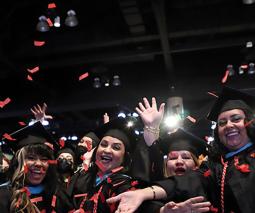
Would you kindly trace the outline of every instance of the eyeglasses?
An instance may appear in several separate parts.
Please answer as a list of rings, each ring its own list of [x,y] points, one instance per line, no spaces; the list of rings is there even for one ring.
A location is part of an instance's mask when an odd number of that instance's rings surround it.
[[[228,121],[231,121],[233,123],[238,123],[244,119],[245,117],[241,115],[237,114],[230,116],[230,118],[228,119],[225,118],[218,120],[217,124],[219,125],[217,126],[223,127],[227,125]]]

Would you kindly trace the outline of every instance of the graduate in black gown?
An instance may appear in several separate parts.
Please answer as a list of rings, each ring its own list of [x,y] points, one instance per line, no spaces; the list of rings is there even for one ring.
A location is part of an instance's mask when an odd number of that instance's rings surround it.
[[[180,128],[170,132],[164,132],[164,134],[159,135],[160,125],[163,117],[164,109],[164,104],[160,105],[159,110],[157,107],[156,99],[152,97],[152,104],[150,104],[147,98],[143,98],[144,103],[139,102],[139,107],[136,108],[144,124],[144,140],[149,149],[150,157],[148,161],[148,165],[153,165],[154,171],[149,171],[158,175],[150,175],[150,177],[156,177],[162,179],[172,176],[182,176],[191,170],[197,170],[201,162],[200,160],[200,156],[204,158],[207,153],[206,146],[207,148],[207,142]],[[165,211],[169,208],[169,204],[176,212],[176,203],[184,201],[187,203],[178,203],[179,207],[181,205],[186,208],[189,206],[191,201],[195,203],[202,202],[203,198],[199,197],[195,197],[190,200],[186,201],[189,197],[184,194],[178,194],[178,196],[173,196],[169,199],[161,200],[161,202],[152,201],[148,202],[144,202],[138,211],[141,212],[146,212],[157,213],[160,211]],[[200,212],[206,211],[210,205],[210,203],[203,203],[205,209],[197,208]],[[154,188],[149,188],[148,194],[154,195]],[[122,211],[127,209],[119,208]],[[171,201],[171,203],[167,202]]]
[[[116,118],[105,124],[97,130],[95,132],[101,140],[93,153],[92,160],[88,169],[75,174],[71,180],[69,189],[71,197],[72,197],[76,212],[92,212],[105,213],[114,212],[117,208],[117,204],[112,204],[110,205],[106,203],[106,199],[125,191],[135,189],[139,183],[131,177],[129,175],[129,168],[131,161],[131,153],[134,149],[139,137],[135,133],[136,120],[129,120],[132,118]]]
[[[137,194],[128,201],[122,197],[122,203],[126,205],[131,202],[140,195],[139,199],[146,200],[154,198],[159,199],[175,196],[177,192],[189,196],[201,192],[212,203],[211,212],[221,212],[250,213],[254,212],[255,204],[255,193],[253,189],[255,178],[255,154],[254,144],[255,140],[254,135],[255,131],[253,110],[255,97],[236,89],[224,87],[220,95],[208,115],[208,119],[218,122],[215,131],[215,140],[208,161],[204,162],[197,171],[192,171],[183,176],[174,176],[162,181],[156,182],[154,186],[154,196],[150,194],[148,188],[144,189]],[[140,201],[133,204],[134,208],[138,205]],[[193,212],[194,204],[189,211]]]
[[[14,152],[7,144],[2,141],[0,149],[0,161],[3,161],[1,162],[0,163],[0,200],[2,201],[0,204],[0,208],[2,213],[7,213],[9,212],[8,205],[10,198],[11,183],[10,178],[10,162],[13,157],[14,153]]]
[[[67,212],[67,209],[72,208],[67,195],[64,190],[62,190],[61,186],[57,181],[56,162],[54,156],[54,147],[56,148],[55,142],[44,128],[40,122],[36,122],[34,125],[25,127],[11,136],[16,140],[12,142],[17,144],[17,150],[11,164],[12,175],[11,176],[11,187],[9,191],[6,191],[6,196],[10,198],[8,201],[4,200],[0,200],[0,206],[6,206],[6,209],[1,209],[1,212],[56,212]]]
[[[76,157],[74,151],[75,148],[71,145],[71,142],[65,142],[64,146],[58,151],[56,155],[57,163],[57,170],[59,174],[59,180],[63,185],[63,187],[67,189],[68,187],[72,176],[76,170],[77,165],[76,161]]]

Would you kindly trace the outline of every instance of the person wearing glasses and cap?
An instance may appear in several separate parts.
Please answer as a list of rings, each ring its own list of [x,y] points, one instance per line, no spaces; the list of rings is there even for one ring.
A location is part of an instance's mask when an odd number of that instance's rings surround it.
[[[54,151],[57,147],[55,141],[42,125],[39,121],[31,126],[27,126],[11,135],[13,140],[8,143],[16,143],[16,152],[14,157],[11,162],[11,190],[9,193],[11,198],[8,203],[8,209],[1,209],[1,211],[12,212],[44,212],[48,213],[53,211],[58,212],[67,212],[65,208],[71,208],[71,203],[66,193],[60,187],[57,181],[56,165],[54,155]],[[5,201],[0,200],[0,203]]]
[[[75,174],[71,180],[69,188],[70,196],[72,197],[76,212],[98,212],[102,213],[113,212],[117,209],[117,204],[112,204],[110,205],[106,203],[106,199],[127,190],[131,190],[137,185],[137,181],[133,180],[129,175],[129,170],[131,163],[131,156],[138,140],[138,136],[135,131],[137,119],[126,117],[128,118],[118,118],[112,120],[95,130],[96,135],[101,139],[94,151],[91,160],[90,167],[83,171]],[[133,122],[131,126],[131,122]]]
[[[255,139],[254,135],[255,131],[254,116],[253,112],[255,104],[254,103],[255,97],[243,91],[227,87],[223,87],[222,91],[208,115],[208,119],[217,122],[217,127],[215,130],[215,140],[208,156],[208,161],[204,162],[197,171],[192,171],[183,176],[176,176],[155,183],[153,193],[147,189],[148,194],[141,193],[142,200],[146,200],[154,198],[159,199],[174,196],[176,190],[180,193],[192,193],[195,184],[198,183],[197,187],[204,191],[207,198],[212,204],[210,210],[213,212],[227,212],[250,213],[254,212],[255,204],[255,191],[252,189],[255,181],[255,150],[254,145]],[[116,201],[121,200],[123,205],[127,203],[120,195]],[[138,204],[133,204],[135,210]],[[192,208],[189,211],[194,212]]]

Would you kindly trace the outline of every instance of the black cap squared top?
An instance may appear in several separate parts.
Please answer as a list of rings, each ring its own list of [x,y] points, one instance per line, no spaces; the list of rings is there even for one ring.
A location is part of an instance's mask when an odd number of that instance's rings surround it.
[[[179,151],[184,150],[189,151],[195,155],[197,157],[202,154],[206,155],[207,153],[207,142],[196,136],[188,132],[181,128],[180,127],[177,131],[170,134],[164,136],[160,141],[160,147],[164,154],[168,154],[171,151]]]
[[[218,115],[223,112],[234,109],[239,109],[243,110],[254,111],[255,101],[255,97],[243,91],[228,87],[224,86],[221,92],[221,93],[215,102],[208,115],[207,118],[212,121],[216,121],[217,123]]]

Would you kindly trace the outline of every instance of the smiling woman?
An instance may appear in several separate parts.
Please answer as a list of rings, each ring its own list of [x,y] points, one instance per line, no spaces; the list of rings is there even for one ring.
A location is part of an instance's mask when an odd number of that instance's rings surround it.
[[[9,202],[10,204],[9,209],[3,209],[4,212],[42,212],[40,211],[50,212],[54,211],[59,212],[65,212],[65,208],[71,208],[71,203],[70,203],[67,195],[57,182],[57,174],[54,162],[54,156],[52,148],[53,146],[54,140],[46,140],[50,138],[47,132],[41,124],[42,123],[38,122],[32,126],[27,126],[25,129],[18,132],[14,137],[25,137],[22,139],[17,139],[18,149],[11,163],[12,175],[12,189],[7,193],[11,195]]]
[[[129,118],[116,118],[103,125],[102,127],[98,128],[95,132],[101,140],[95,149],[92,156],[90,167],[78,172],[72,177],[69,189],[70,195],[73,199],[74,206],[77,212],[91,212],[106,213],[115,212],[118,206],[114,204],[107,204],[106,199],[125,191],[135,189],[137,186],[138,181],[129,176],[129,170],[131,163],[131,156],[138,138],[135,132],[136,120],[133,120],[133,126],[126,125],[131,123]]]

